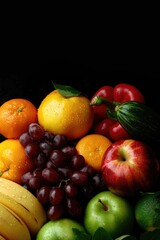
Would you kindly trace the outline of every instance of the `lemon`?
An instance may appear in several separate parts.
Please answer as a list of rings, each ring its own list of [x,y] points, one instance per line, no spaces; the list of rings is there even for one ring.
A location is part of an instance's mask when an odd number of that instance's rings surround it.
[[[53,133],[54,134],[62,134],[66,136],[69,140],[80,138],[86,134],[91,128],[93,124],[94,116],[93,109],[91,108],[89,99],[87,97],[80,95],[81,96],[66,97],[62,96],[57,90],[54,90],[45,97],[40,104],[38,110],[38,121],[41,126],[47,131],[49,131]]]

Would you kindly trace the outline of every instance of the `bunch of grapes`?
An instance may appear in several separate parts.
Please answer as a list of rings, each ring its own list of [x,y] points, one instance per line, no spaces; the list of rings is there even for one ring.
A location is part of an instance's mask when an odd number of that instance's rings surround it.
[[[85,163],[85,159],[82,155],[78,154],[73,141],[69,141],[64,135],[58,134],[54,135],[53,133],[46,131],[37,123],[33,123],[29,125],[28,131],[22,134],[19,139],[25,150],[26,155],[33,161],[34,165],[33,171],[25,173],[22,177],[22,185],[32,192],[44,206],[46,210],[48,218],[51,220],[56,220],[63,216],[68,216],[74,218],[81,218],[87,202],[97,193],[105,189],[105,186],[101,174],[97,172],[91,167]]]

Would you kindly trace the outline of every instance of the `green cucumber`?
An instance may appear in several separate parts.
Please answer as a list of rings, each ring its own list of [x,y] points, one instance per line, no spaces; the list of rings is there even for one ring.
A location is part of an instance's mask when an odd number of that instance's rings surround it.
[[[130,101],[120,104],[118,103],[114,105],[114,111],[113,108],[107,108],[107,113],[108,117],[110,117],[116,119],[130,135],[131,136],[136,139],[141,140],[148,143],[153,145],[155,144],[160,146],[160,115],[144,103],[139,102],[135,101]]]
[[[107,107],[107,116],[119,122],[123,128],[127,131],[132,138],[143,141],[152,145],[157,148],[157,145],[160,149],[160,114],[156,112],[156,111],[149,107],[144,103],[139,102],[135,101],[129,101],[122,103],[108,101],[108,100],[102,97],[98,96],[97,96],[92,100],[91,105],[96,105],[105,104]]]

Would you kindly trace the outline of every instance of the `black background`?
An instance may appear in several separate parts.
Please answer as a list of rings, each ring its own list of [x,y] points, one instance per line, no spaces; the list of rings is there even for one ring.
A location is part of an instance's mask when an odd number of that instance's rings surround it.
[[[37,107],[45,96],[54,89],[52,83],[52,81],[63,84],[71,85],[82,91],[90,97],[100,87],[104,85],[110,85],[114,86],[115,84],[123,82],[132,84],[136,86],[141,90],[145,97],[147,104],[158,111],[160,110],[159,106],[160,100],[159,88],[160,72],[159,65],[128,63],[113,63],[102,61],[98,59],[84,59],[80,60],[64,58],[58,58],[50,60],[43,58],[32,58],[31,60],[13,61],[4,62],[0,68],[0,104],[12,98],[17,98],[19,97],[26,98],[33,102]]]
[[[111,59],[102,57],[103,54],[96,56],[94,54],[94,49],[93,47],[92,57],[88,55],[84,55],[80,57],[76,54],[71,56],[68,52],[67,57],[61,57],[59,53],[59,57],[55,57],[54,54],[45,54],[41,52],[41,49],[39,45],[38,54],[33,52],[33,45],[32,48],[26,55],[26,51],[22,50],[22,56],[18,51],[18,57],[17,55],[16,48],[12,55],[8,50],[4,58],[0,55],[0,105],[7,100],[14,98],[25,98],[30,100],[38,107],[43,98],[54,89],[52,83],[52,81],[63,84],[71,85],[91,97],[98,88],[104,85],[109,85],[113,86],[119,83],[127,83],[132,84],[139,88],[144,95],[147,104],[158,112],[160,112],[160,92],[159,88],[160,76],[160,65],[157,60],[151,56],[150,61],[139,58],[139,55],[134,54],[135,59],[132,59],[132,54],[128,53],[130,58],[126,57],[122,61],[123,53],[121,53],[119,58]],[[151,60],[156,60],[153,64]]]
[[[1,63],[0,68],[0,104],[12,98],[26,98],[33,102],[38,107],[43,98],[54,89],[52,83],[52,81],[63,84],[71,85],[91,97],[94,92],[98,90],[98,88],[104,85],[110,85],[114,86],[115,84],[124,82],[132,84],[138,87],[144,95],[147,104],[159,112],[160,110],[159,104],[160,100],[159,88],[160,72],[159,65],[143,64],[137,64],[136,62],[130,63],[114,63],[97,58],[93,59],[84,58],[80,59],[72,58],[58,58],[48,59],[44,57],[32,57],[28,60],[23,58],[18,60],[10,59]]]

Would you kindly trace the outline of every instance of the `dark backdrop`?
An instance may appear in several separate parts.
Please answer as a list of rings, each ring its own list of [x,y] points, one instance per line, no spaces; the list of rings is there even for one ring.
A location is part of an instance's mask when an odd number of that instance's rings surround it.
[[[160,111],[159,103],[160,103],[159,85],[160,75],[160,70],[158,65],[143,65],[134,63],[132,64],[123,63],[113,64],[97,59],[85,59],[81,60],[69,59],[54,59],[50,60],[42,59],[36,59],[32,58],[30,61],[26,60],[18,61],[9,61],[1,64],[0,69],[0,104],[11,98],[16,98],[20,97],[29,99],[38,107],[41,101],[47,94],[53,90],[52,81],[63,84],[71,85],[82,91],[90,97],[100,87],[104,85],[111,85],[113,86],[118,83],[123,82],[132,84],[138,87],[144,94],[147,104],[158,111]]]

